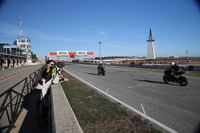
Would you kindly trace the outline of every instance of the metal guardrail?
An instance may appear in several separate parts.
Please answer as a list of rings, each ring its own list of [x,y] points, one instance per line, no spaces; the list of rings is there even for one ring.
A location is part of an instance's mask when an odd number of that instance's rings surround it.
[[[33,87],[42,70],[43,67],[41,67],[41,68],[30,74],[29,77],[27,77],[23,79],[11,87],[7,89],[7,90],[0,94],[0,98],[3,99],[2,103],[0,107],[0,122],[1,120],[0,127],[0,132],[10,132],[10,131],[13,127],[22,110],[25,103],[25,99],[28,98],[28,94],[30,94],[33,90],[34,92],[34,87]],[[3,121],[5,122],[2,122]]]

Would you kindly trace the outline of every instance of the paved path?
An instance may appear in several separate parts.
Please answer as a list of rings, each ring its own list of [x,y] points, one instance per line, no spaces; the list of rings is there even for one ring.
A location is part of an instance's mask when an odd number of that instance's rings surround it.
[[[32,93],[30,94],[26,104],[16,123],[15,124],[15,128],[13,128],[11,132],[14,133],[18,132],[25,133],[46,133],[50,132],[57,133],[81,133],[83,132],[77,120],[65,95],[61,86],[62,85],[52,85],[51,102],[52,100],[51,108],[49,108],[53,114],[49,114],[49,127],[43,128],[40,127],[37,119],[36,118],[36,110],[35,106],[36,102],[36,93]]]
[[[15,128],[13,128],[11,132],[14,133],[20,132],[23,133],[48,133],[48,128],[41,128],[39,125],[39,123],[37,119],[36,118],[36,93],[31,93],[26,101],[25,107],[19,117],[16,123],[15,124]]]

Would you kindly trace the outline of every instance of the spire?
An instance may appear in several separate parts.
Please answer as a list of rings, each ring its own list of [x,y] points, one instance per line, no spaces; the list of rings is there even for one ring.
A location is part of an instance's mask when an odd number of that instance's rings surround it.
[[[147,40],[148,44],[147,51],[147,59],[156,59],[155,55],[154,44],[153,46],[154,41],[152,35],[151,29],[150,28],[149,36],[149,40]]]
[[[152,36],[151,27],[150,29],[149,36],[149,40],[146,40],[149,42],[154,41]]]
[[[152,34],[151,29],[150,27],[149,39],[150,40],[152,40]]]

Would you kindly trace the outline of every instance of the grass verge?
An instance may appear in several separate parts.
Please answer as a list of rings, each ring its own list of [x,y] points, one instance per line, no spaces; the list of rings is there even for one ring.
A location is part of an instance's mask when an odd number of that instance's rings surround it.
[[[114,66],[108,66],[106,67],[116,68],[129,69],[134,70],[149,71],[154,72],[158,72],[162,73],[166,70],[162,69],[158,69],[144,68],[132,67],[128,67]],[[185,71],[187,72],[182,75],[192,76],[195,76],[200,77],[200,71]]]
[[[200,77],[200,71],[185,71],[187,72],[183,75],[194,76]]]
[[[97,92],[81,82],[64,71],[63,73],[62,73],[64,77],[68,77],[70,81],[67,83],[64,82],[61,84],[65,93],[74,112],[78,120],[80,125],[85,133],[100,133],[98,132],[105,133],[109,132],[128,133],[158,133],[161,131],[156,130],[153,126],[146,121],[142,121],[140,117],[132,114],[127,111],[123,108],[112,102],[105,97],[97,93]]]

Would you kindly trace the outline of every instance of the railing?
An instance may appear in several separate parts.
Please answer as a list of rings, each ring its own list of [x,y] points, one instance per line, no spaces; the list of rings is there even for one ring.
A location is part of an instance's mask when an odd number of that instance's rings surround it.
[[[36,81],[40,75],[40,74],[42,70],[43,69],[38,69],[38,70],[29,75],[29,86],[31,91],[34,91],[34,87],[33,86],[35,85]]]
[[[25,58],[27,58],[27,55],[19,54],[14,53],[16,54],[14,54],[9,52],[7,53],[3,51],[0,51],[0,55],[2,55],[9,56],[7,55],[11,56]]]
[[[9,131],[13,128],[14,124],[16,121],[22,110],[26,100],[24,99],[28,98],[28,94],[34,90],[33,87],[39,75],[42,70],[42,66],[41,68],[37,70],[31,74],[27,77],[23,79],[16,84],[9,88],[7,90],[0,94],[0,99],[4,99],[0,101],[0,122],[1,120],[0,127],[0,132],[11,132]]]

